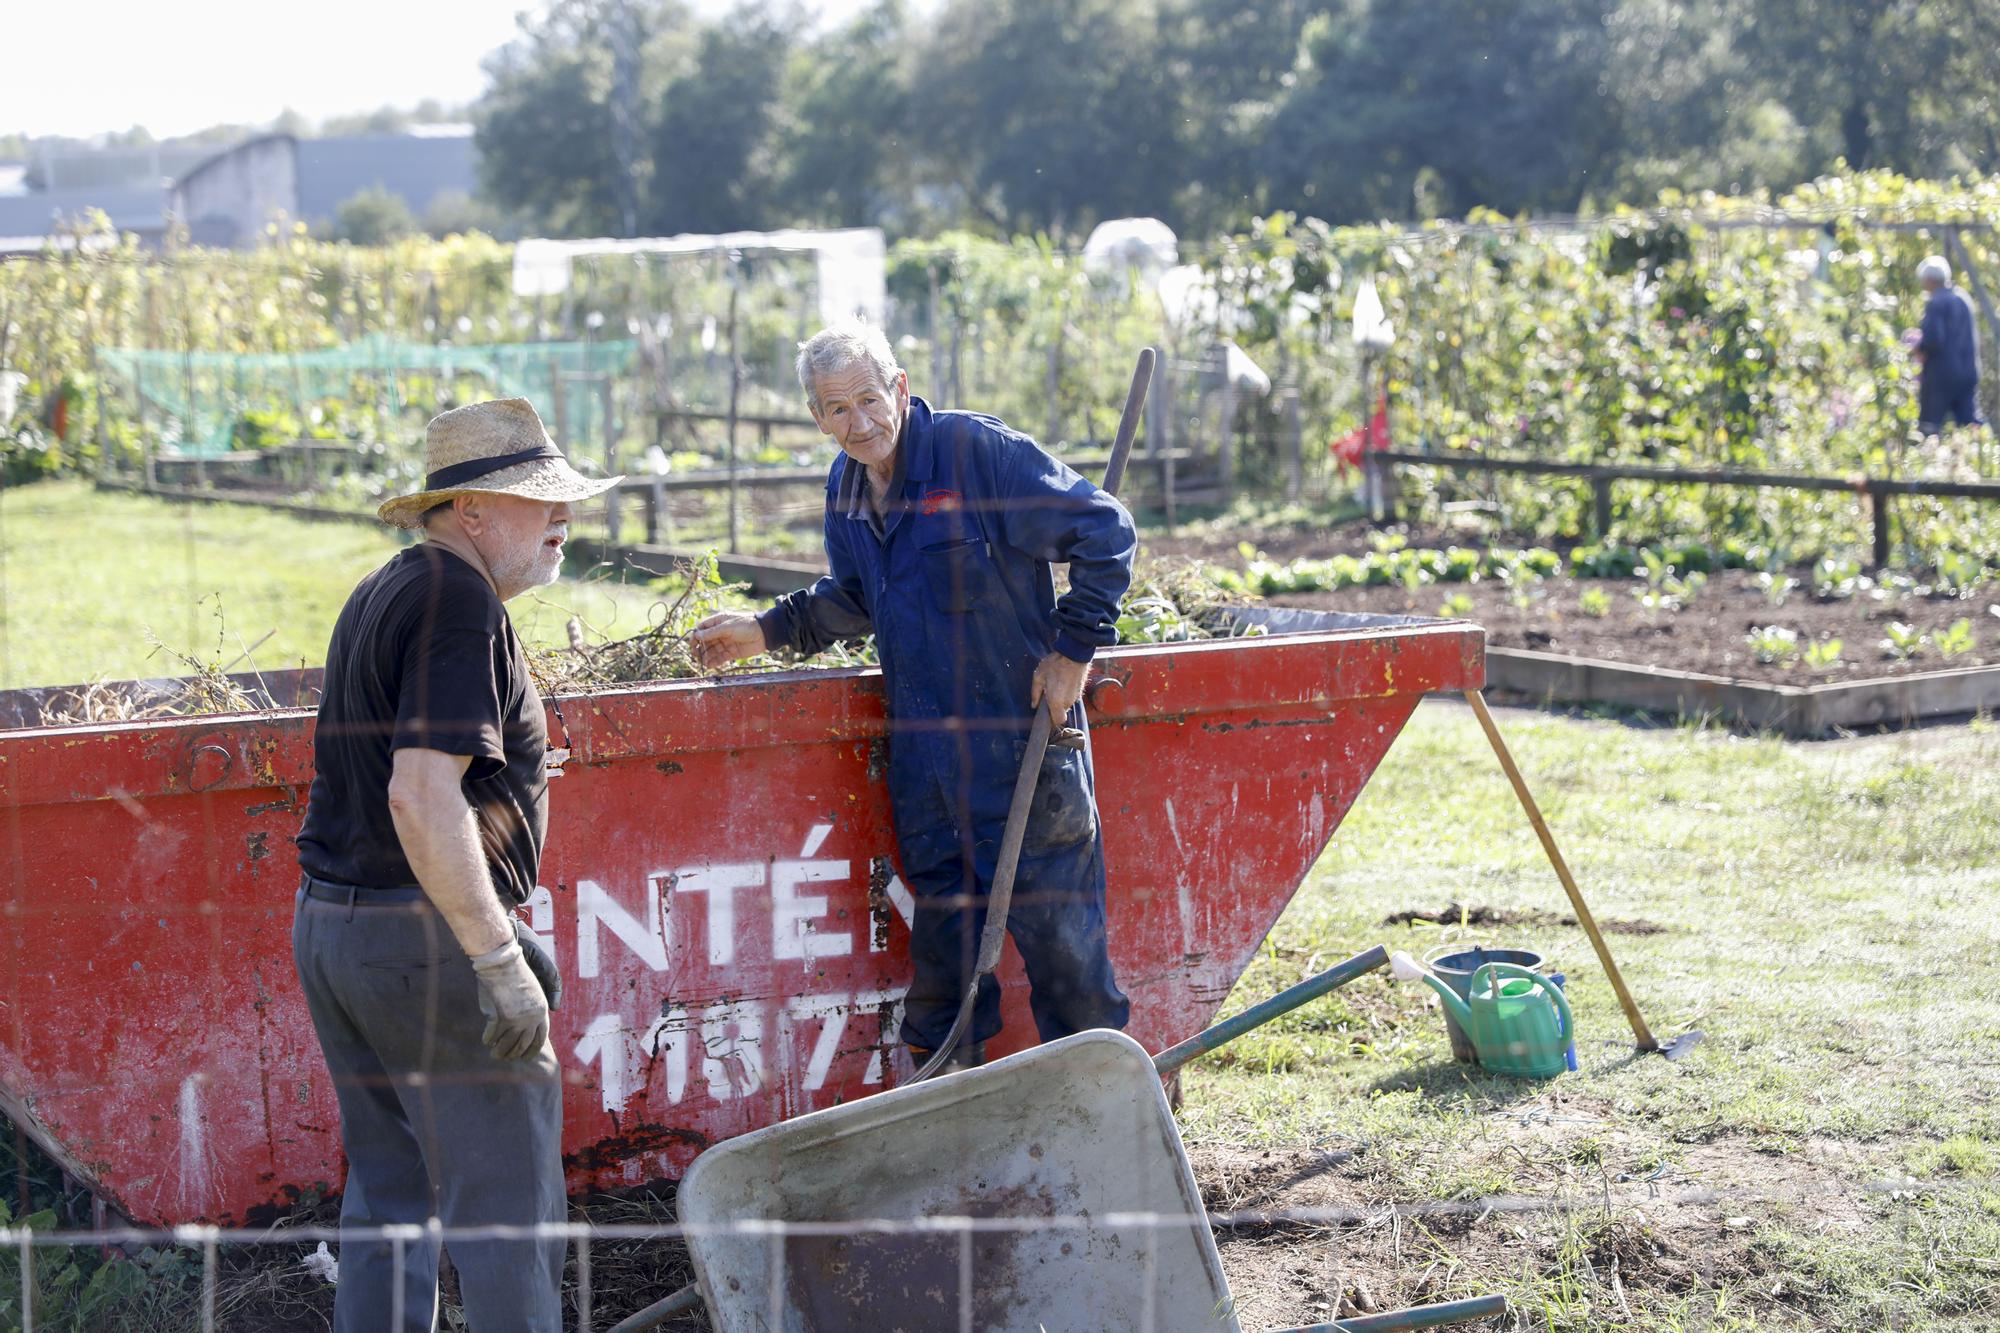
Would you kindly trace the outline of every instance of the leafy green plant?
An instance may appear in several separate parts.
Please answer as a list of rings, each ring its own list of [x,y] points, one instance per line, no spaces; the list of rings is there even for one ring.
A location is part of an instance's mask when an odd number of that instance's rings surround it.
[[[1988,573],[1982,559],[1975,555],[1955,550],[1945,550],[1937,557],[1935,585],[1938,591],[1957,597],[1968,597],[1988,579]]]
[[[1798,660],[1800,653],[1797,631],[1781,626],[1767,626],[1752,629],[1747,636],[1747,641],[1755,661],[1769,665],[1782,665]]]
[[[1518,562],[1503,566],[1497,575],[1508,590],[1509,600],[1518,612],[1526,613],[1533,604],[1545,596],[1545,577],[1525,562]]]
[[[1594,618],[1603,618],[1609,614],[1612,604],[1610,595],[1601,588],[1586,588],[1579,594],[1579,609],[1582,614]]]
[[[1872,587],[1872,581],[1863,574],[1859,562],[1850,558],[1828,555],[1815,562],[1812,573],[1814,596],[1821,600],[1845,600]]]
[[[1635,548],[1598,545],[1579,546],[1570,553],[1570,572],[1577,577],[1602,578],[1628,578],[1638,570],[1639,556]]]
[[[1959,618],[1935,636],[1934,643],[1940,655],[1948,659],[1971,652],[1976,647],[1970,618]]]
[[[1646,586],[1634,592],[1638,600],[1649,611],[1679,611],[1692,604],[1707,586],[1707,575],[1699,570],[1677,575],[1675,566],[1660,552],[1647,548],[1639,552],[1643,561]]]
[[[1843,643],[1839,638],[1830,638],[1807,645],[1803,652],[1803,658],[1806,665],[1815,670],[1826,670],[1838,664],[1841,658]]]
[[[1798,580],[1769,571],[1765,571],[1758,574],[1755,580],[1756,584],[1770,605],[1775,608],[1783,606],[1791,593],[1798,587]]]
[[[1923,648],[1932,642],[1929,635],[1906,623],[1891,621],[1885,627],[1886,636],[1882,641],[1882,648],[1886,655],[1898,660],[1907,660],[1919,654]]]
[[[1680,578],[1669,578],[1664,586],[1676,609],[1685,609],[1697,600],[1708,584],[1708,574],[1698,571],[1693,571]]]
[[[1440,616],[1451,618],[1465,618],[1473,612],[1475,604],[1470,596],[1464,593],[1454,593],[1446,598],[1439,611]]]
[[[1157,643],[1186,641],[1200,637],[1207,637],[1173,600],[1164,595],[1130,597],[1125,603],[1117,623],[1120,641],[1127,643]]]
[[[149,1284],[148,1266],[157,1267],[158,1252],[149,1249],[141,1257],[148,1265],[122,1258],[101,1258],[95,1250],[74,1246],[34,1247],[32,1262],[23,1268],[17,1251],[10,1255],[11,1262],[0,1265],[0,1329],[18,1329],[30,1303],[36,1329],[84,1331],[123,1325],[115,1316],[144,1292]],[[56,1213],[44,1208],[20,1219],[20,1226],[31,1232],[49,1232],[56,1227]],[[0,1199],[0,1228],[8,1227],[13,1217],[6,1202]]]

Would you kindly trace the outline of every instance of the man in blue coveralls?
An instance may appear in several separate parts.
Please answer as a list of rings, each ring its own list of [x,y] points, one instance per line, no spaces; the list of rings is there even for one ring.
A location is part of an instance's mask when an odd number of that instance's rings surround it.
[[[1043,1041],[1091,1028],[1123,1028],[1130,1008],[1113,977],[1107,948],[1104,861],[1079,701],[1094,652],[1115,642],[1119,603],[1129,584],[1137,536],[1130,516],[1114,498],[993,417],[934,409],[909,393],[907,377],[880,331],[858,322],[826,329],[802,345],[796,369],[815,421],[841,448],[827,482],[824,541],[831,573],[759,614],[725,613],[707,618],[692,635],[699,658],[710,667],[781,647],[805,654],[873,632],[887,692],[890,727],[889,787],[903,874],[916,899],[911,948],[914,971],[901,1034],[919,1065],[947,1038],[975,961],[1007,812],[1035,706],[1071,729],[1046,751],[1020,857],[1008,925],[1030,978],[1032,1015]],[[1001,1025],[997,982],[983,981],[972,1023],[945,1067],[975,1066]],[[1050,565],[1068,563],[1069,589],[1057,599]]]
[[[1982,424],[1977,398],[1980,374],[1978,333],[1971,302],[1951,282],[1950,265],[1941,255],[1927,257],[1918,267],[1919,282],[1929,297],[1920,327],[1916,332],[1914,351],[1921,364],[1919,400],[1920,432],[1926,436],[1940,434],[1948,421],[1975,426]]]

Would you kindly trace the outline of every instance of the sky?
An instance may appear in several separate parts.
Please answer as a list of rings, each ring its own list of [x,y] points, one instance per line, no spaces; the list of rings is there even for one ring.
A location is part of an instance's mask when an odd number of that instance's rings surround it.
[[[516,33],[516,13],[541,7],[534,0],[231,0],[100,0],[90,4],[24,3],[10,6],[0,37],[10,56],[0,84],[0,133],[85,136],[142,125],[161,139],[221,123],[266,124],[288,107],[313,120],[388,106],[410,107],[429,97],[450,106],[473,101],[483,90],[482,60]],[[828,22],[860,10],[863,0],[819,0],[806,6]],[[695,11],[711,17],[727,11],[730,0],[694,0]]]

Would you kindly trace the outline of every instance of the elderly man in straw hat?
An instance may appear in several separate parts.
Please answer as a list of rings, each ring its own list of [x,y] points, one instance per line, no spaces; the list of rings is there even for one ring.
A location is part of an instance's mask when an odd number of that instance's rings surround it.
[[[298,845],[303,881],[296,904],[293,951],[316,1032],[336,1087],[348,1165],[335,1328],[343,1333],[429,1331],[436,1323],[438,1242],[428,1235],[404,1241],[399,1259],[377,1227],[440,1220],[447,1229],[564,1221],[560,1071],[548,1035],[557,974],[511,910],[534,891],[545,830],[548,750],[543,707],[503,603],[558,577],[572,504],[615,485],[574,472],[524,398],[457,407],[428,423],[424,489],[383,503],[380,518],[424,535],[359,583],[331,635],[315,740],[316,772]],[[470,1327],[480,1332],[560,1329],[561,1240],[473,1240],[451,1242]]]

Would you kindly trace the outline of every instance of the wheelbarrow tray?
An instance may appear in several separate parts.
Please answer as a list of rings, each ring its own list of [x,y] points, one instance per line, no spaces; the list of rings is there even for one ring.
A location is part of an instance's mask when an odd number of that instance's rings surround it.
[[[528,920],[555,954],[566,988],[551,1036],[565,1076],[563,1157],[573,1192],[675,1178],[710,1144],[880,1091],[893,1081],[913,900],[897,873],[885,777],[889,728],[879,671],[835,669],[628,687],[558,701],[573,758],[551,789],[550,834]],[[143,1223],[252,1223],[342,1181],[337,1109],[289,955],[297,833],[312,773],[312,713],[294,708],[243,715],[0,730],[0,1108],[112,1206]],[[1482,684],[1484,632],[1462,622],[1322,619],[1260,637],[1122,648],[1104,654],[1088,700],[1106,856],[1111,959],[1133,1007],[1131,1035],[1153,1050],[1207,1025],[1423,695]],[[1034,1040],[1021,962],[1009,949],[999,969],[1005,1030],[988,1051],[1001,1056]]]
[[[1065,1038],[975,1069],[800,1117],[713,1147],[696,1160],[680,1186],[679,1210],[710,1317],[719,1333],[808,1333],[919,1331],[1109,1333],[1124,1330],[1239,1330],[1214,1240],[1153,1061],[1123,1033],[1096,1031]]]

